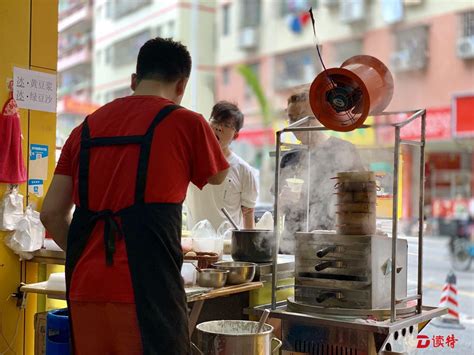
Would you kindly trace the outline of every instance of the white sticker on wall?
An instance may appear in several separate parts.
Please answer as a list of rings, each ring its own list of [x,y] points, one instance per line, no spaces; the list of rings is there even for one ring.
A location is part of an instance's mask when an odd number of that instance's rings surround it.
[[[32,194],[42,198],[44,191],[43,187],[45,185],[44,184],[43,180],[37,179],[29,179],[28,182],[28,190],[29,194]]]
[[[27,109],[50,112],[56,112],[56,104],[57,99],[56,94],[56,75],[14,67],[14,77],[13,94],[19,108]]]

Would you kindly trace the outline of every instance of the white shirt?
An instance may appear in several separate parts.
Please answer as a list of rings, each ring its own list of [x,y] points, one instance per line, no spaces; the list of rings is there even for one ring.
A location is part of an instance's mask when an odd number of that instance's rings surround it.
[[[230,167],[225,180],[221,185],[213,185],[207,184],[201,191],[193,184],[189,185],[185,202],[187,209],[187,223],[189,231],[198,222],[205,219],[209,220],[215,229],[217,230],[223,221],[227,220],[220,208],[225,207],[233,219],[239,226],[243,226],[243,221],[241,207],[254,208],[258,197],[258,185],[257,178],[258,172],[236,154],[232,152],[228,159]]]

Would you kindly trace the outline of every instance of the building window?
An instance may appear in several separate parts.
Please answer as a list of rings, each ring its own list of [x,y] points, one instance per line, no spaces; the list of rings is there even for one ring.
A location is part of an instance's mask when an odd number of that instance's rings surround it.
[[[321,69],[320,63],[316,56],[315,49],[311,48],[280,55],[275,58],[275,86],[277,90],[287,89],[312,82]]]
[[[474,37],[474,11],[468,11],[470,12],[466,12],[461,15],[461,37]]]
[[[258,82],[259,78],[259,72],[260,68],[259,63],[253,63],[251,64],[247,64],[248,67],[252,70],[255,75],[257,79]],[[251,87],[246,83],[245,88],[245,100],[250,101],[254,94]]]
[[[230,23],[231,19],[230,14],[230,8],[231,4],[225,4],[222,9],[222,21],[223,35],[226,36],[230,34]]]
[[[334,46],[335,52],[335,56],[333,64],[335,66],[339,66],[346,60],[356,55],[362,54],[363,46],[363,42],[359,39],[354,39],[356,40],[351,40],[343,42],[336,43]]]
[[[108,2],[106,2],[106,6],[108,6],[107,16],[115,20],[119,19],[123,17],[131,14],[151,4],[153,0],[111,0]]]
[[[113,51],[113,45],[109,46],[105,49],[105,64],[109,64],[112,63]]]
[[[280,17],[284,17],[291,14],[299,14],[303,12],[306,12],[312,7],[314,11],[318,5],[318,0],[301,0],[297,1],[293,0],[280,0]]]
[[[228,67],[224,67],[222,73],[222,81],[223,85],[228,85],[230,82],[230,68]]]
[[[394,70],[399,72],[411,70],[418,70],[426,67],[428,58],[428,42],[429,28],[426,26],[418,26],[412,28],[406,29],[396,32],[395,39],[396,51],[391,55],[390,62],[391,66]]]
[[[175,22],[174,20],[170,20],[168,24],[168,33],[167,37],[171,38],[175,37]]]
[[[112,45],[113,50],[112,51],[113,55],[111,59],[114,66],[120,66],[134,64],[140,48],[146,41],[150,39],[151,35],[149,29],[141,32],[118,42]]]
[[[241,28],[252,27],[257,27],[260,25],[261,9],[261,0],[241,0],[241,21],[240,25]]]

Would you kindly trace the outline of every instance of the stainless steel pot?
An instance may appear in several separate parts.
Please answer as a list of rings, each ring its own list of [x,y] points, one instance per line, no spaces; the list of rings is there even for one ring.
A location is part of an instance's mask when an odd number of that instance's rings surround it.
[[[282,344],[280,340],[272,336],[273,326],[266,324],[263,325],[263,330],[259,333],[255,333],[259,322],[252,321],[236,320],[221,320],[219,321],[211,321],[202,323],[197,326],[197,346],[202,354],[211,355],[264,355],[277,354]]]
[[[232,230],[232,236],[231,253],[233,260],[237,261],[258,262],[268,262],[272,261],[273,249],[275,242],[274,232],[267,230],[261,230],[248,229],[244,230]]]

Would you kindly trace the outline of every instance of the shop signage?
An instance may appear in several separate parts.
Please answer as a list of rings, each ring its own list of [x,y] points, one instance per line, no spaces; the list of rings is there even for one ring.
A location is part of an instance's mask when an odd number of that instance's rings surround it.
[[[458,137],[474,137],[474,94],[460,94],[454,96],[452,102],[452,106],[453,136]]]
[[[56,112],[56,75],[14,67],[14,90],[13,94],[19,108],[27,109],[50,112]]]
[[[425,140],[447,140],[451,138],[451,110],[448,106],[441,108],[431,108],[426,110],[426,119]],[[421,135],[421,117],[416,119],[401,129],[401,138],[407,140],[419,140]],[[395,128],[391,127],[377,127],[377,139],[380,144],[393,144]],[[409,118],[410,114],[403,114],[392,115],[375,117],[378,124],[385,123],[394,123],[403,121]]]

